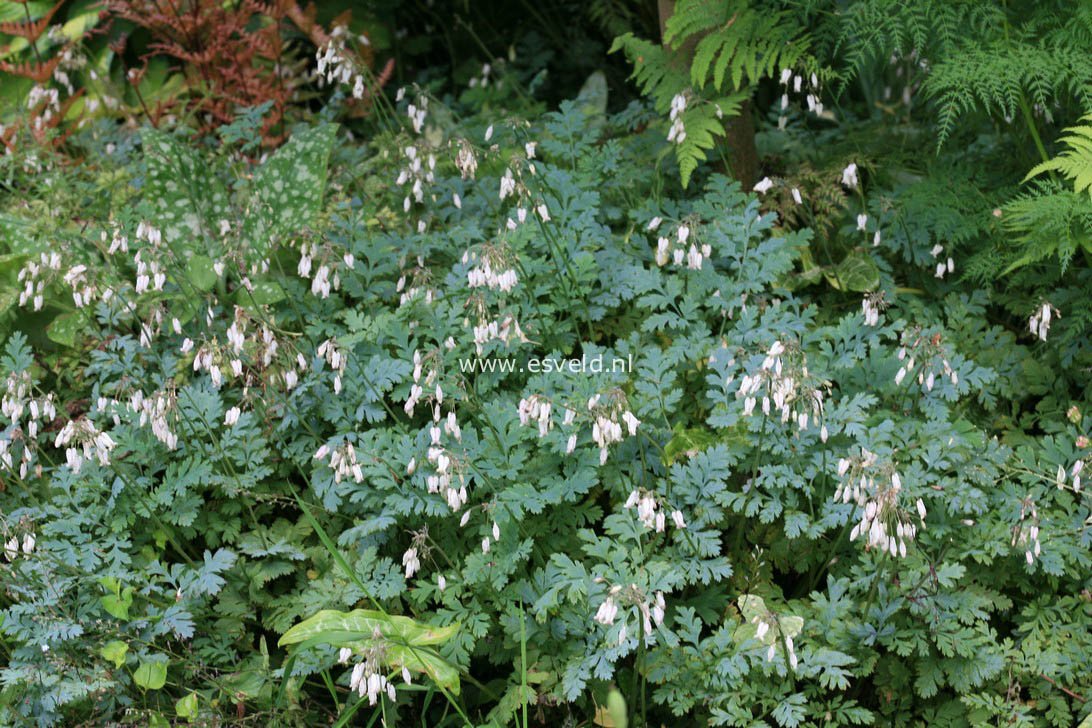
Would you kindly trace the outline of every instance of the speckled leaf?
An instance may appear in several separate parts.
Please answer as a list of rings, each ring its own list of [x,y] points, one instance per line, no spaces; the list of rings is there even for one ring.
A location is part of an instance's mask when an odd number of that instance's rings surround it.
[[[260,167],[253,179],[255,194],[247,214],[245,229],[246,237],[255,250],[263,252],[271,239],[283,237],[311,223],[320,210],[325,189],[328,162],[337,127],[333,124],[322,124],[295,135]]]
[[[142,138],[147,174],[144,187],[144,199],[152,205],[154,212],[152,223],[161,231],[165,240],[196,246],[204,235],[216,230],[219,219],[229,219],[228,195],[224,186],[207,171],[206,165],[193,150],[184,146],[167,134],[153,129],[143,129]]]
[[[49,339],[57,343],[70,347],[74,347],[79,333],[83,328],[85,323],[84,318],[79,312],[72,312],[59,315],[46,327],[46,334]]]
[[[826,277],[829,284],[836,289],[855,292],[865,292],[875,289],[880,283],[880,271],[868,253],[857,251],[851,251],[836,265],[832,271],[826,273]]]

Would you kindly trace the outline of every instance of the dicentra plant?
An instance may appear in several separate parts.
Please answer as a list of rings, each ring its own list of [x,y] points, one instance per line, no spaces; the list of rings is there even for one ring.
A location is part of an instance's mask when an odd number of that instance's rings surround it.
[[[19,236],[3,263],[20,317],[4,343],[0,505],[4,545],[0,717],[11,725],[98,722],[294,725],[359,721],[446,726],[689,723],[723,725],[1074,725],[1087,718],[1092,691],[1089,503],[1080,479],[1090,448],[1078,388],[1039,363],[1050,342],[1029,346],[987,316],[984,294],[947,287],[947,260],[871,207],[848,233],[865,242],[816,272],[808,226],[792,228],[728,176],[695,172],[689,194],[649,172],[649,160],[671,148],[649,109],[635,103],[616,116],[574,101],[534,119],[456,106],[413,87],[397,94],[385,131],[355,145],[331,122],[300,126],[278,152],[252,165],[239,149],[258,140],[261,117],[246,115],[212,148],[150,128],[107,153],[102,128],[87,129],[80,142],[100,154],[78,169],[47,168],[36,183],[44,204],[80,200],[79,217],[2,218]],[[633,360],[633,370],[530,373],[531,358]],[[852,157],[833,173],[839,196],[868,205]],[[1021,404],[1029,389],[1043,394],[1033,424]],[[49,325],[33,347],[21,329],[28,320]],[[1054,309],[1039,309],[1035,329],[1045,340]],[[471,365],[494,357],[516,361],[511,371]],[[323,51],[328,68],[346,62]]]

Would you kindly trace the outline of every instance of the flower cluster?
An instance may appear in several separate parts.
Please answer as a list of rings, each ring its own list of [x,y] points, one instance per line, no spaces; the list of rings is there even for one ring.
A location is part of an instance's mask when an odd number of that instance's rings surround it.
[[[954,259],[949,255],[946,260],[938,260],[936,265],[935,278],[943,278],[946,274],[954,272]],[[931,258],[937,259],[944,251],[944,247],[937,243],[930,251]]]
[[[671,261],[677,266],[685,266],[692,270],[700,270],[704,259],[710,257],[712,252],[710,245],[706,244],[698,245],[696,239],[692,239],[692,229],[690,224],[682,223],[677,226],[673,237],[663,236],[658,237],[655,259],[657,264],[662,267]],[[661,223],[661,218],[655,217],[649,223],[646,230],[655,231]]]
[[[414,532],[411,545],[404,553],[402,558],[402,562],[405,572],[405,578],[408,579],[421,569],[421,563],[420,558],[427,558],[429,549],[427,544],[428,538],[428,529],[426,525],[421,530]]]
[[[137,238],[148,241],[148,247],[138,250],[133,257],[136,265],[136,276],[134,291],[138,295],[150,290],[161,291],[166,281],[165,269],[158,259],[157,253],[159,247],[162,243],[162,236],[159,230],[143,222],[138,225]]]
[[[553,425],[551,417],[552,409],[552,403],[547,399],[539,395],[533,395],[529,397],[521,399],[518,405],[518,414],[521,425],[526,426],[533,420],[537,422],[539,437],[545,437]],[[566,410],[566,416],[572,410]]]
[[[340,273],[342,269],[353,270],[355,263],[354,256],[347,251],[339,256],[333,252],[328,244],[321,245],[305,243],[301,245],[299,262],[297,266],[297,273],[301,278],[311,278],[311,293],[324,299],[329,297],[331,290],[340,290]],[[318,266],[311,275],[313,264],[317,260]]]
[[[347,363],[348,355],[344,350],[339,347],[336,339],[328,339],[318,346],[316,354],[319,359],[323,359],[334,373],[334,393],[339,395],[342,387],[342,378],[344,374]]]
[[[654,625],[658,627],[662,624],[665,614],[666,605],[663,591],[658,591],[651,597],[635,584],[631,584],[627,587],[617,584],[610,587],[606,597],[593,616],[593,620],[604,626],[611,626],[618,617],[620,610],[635,606],[640,616],[644,633],[647,638],[652,635]],[[627,624],[623,619],[618,638],[618,644],[624,643],[627,636]],[[602,582],[601,578],[595,580]]]
[[[362,482],[364,478],[362,468],[357,460],[355,450],[352,444],[344,440],[339,446],[332,448],[326,444],[322,445],[314,454],[313,459],[324,460],[329,456],[329,468],[335,472],[335,483],[340,483],[343,478],[351,476],[357,484]]]
[[[624,508],[636,508],[638,520],[647,528],[652,529],[659,533],[664,532],[666,523],[667,511],[663,504],[657,497],[656,493],[650,490],[634,489],[630,494],[624,504]],[[671,520],[676,528],[685,529],[686,525],[682,512],[674,508],[670,513]]]
[[[20,555],[20,540],[17,536],[13,536],[4,543],[4,552],[8,561],[12,561]],[[36,539],[33,533],[27,532],[23,537],[21,544],[21,554],[28,557],[33,551],[36,543]]]
[[[902,332],[902,344],[898,352],[898,359],[905,362],[896,373],[895,380],[896,385],[900,385],[907,375],[912,375],[916,368],[918,384],[924,387],[926,391],[931,391],[935,384],[937,375],[941,374],[950,379],[953,385],[958,385],[958,373],[950,367],[940,335],[923,336],[919,330]]]
[[[393,702],[396,698],[395,685],[381,671],[381,665],[387,654],[386,640],[377,626],[362,653],[362,660],[354,665],[350,678],[350,690],[357,692],[359,697],[367,696],[370,705],[374,706],[381,695],[385,694]],[[339,663],[346,664],[355,654],[353,648],[345,647],[339,650]],[[403,681],[407,684],[411,683],[409,671],[404,665],[401,671]]]
[[[814,386],[811,382],[803,353],[779,341],[771,345],[758,372],[752,375],[743,375],[736,397],[744,399],[743,415],[750,417],[753,413],[761,395],[761,409],[764,416],[769,416],[771,411],[778,412],[782,423],[794,422],[800,431],[806,429],[810,423],[821,424],[823,411],[823,392],[820,386]],[[821,425],[820,438],[825,442],[827,438],[827,429],[825,425]]]
[[[514,266],[515,260],[507,244],[501,244],[484,246],[480,254],[476,251],[469,250],[465,251],[461,261],[465,264],[472,263],[476,264],[467,273],[469,287],[474,288],[485,286],[491,289],[498,289],[505,293],[509,292],[517,285],[519,278]]]
[[[862,311],[864,319],[865,326],[879,326],[880,313],[889,306],[884,292],[878,292],[865,295],[862,300]]]
[[[478,163],[477,158],[472,145],[467,139],[463,138],[456,143],[458,148],[455,158],[456,167],[458,168],[463,179],[473,179],[476,172]]]
[[[899,497],[902,487],[900,475],[890,466],[879,466],[877,454],[862,448],[861,456],[851,459],[843,458],[839,460],[837,467],[838,476],[843,479],[834,495],[835,502],[848,502],[852,499],[863,511],[861,521],[855,525],[850,534],[850,540],[854,541],[859,537],[867,537],[866,548],[878,547],[894,556],[906,557],[907,543],[915,538],[918,528],[908,515],[899,508]],[[926,507],[922,499],[918,498],[914,503],[921,528],[925,526]]]
[[[168,422],[169,416],[177,410],[177,394],[172,390],[162,390],[148,397],[138,390],[131,396],[129,404],[130,409],[140,414],[139,421],[140,426],[150,424],[153,435],[170,449],[175,449],[178,444],[178,437],[172,430]]]
[[[451,511],[458,511],[467,503],[468,497],[465,474],[465,462],[442,443],[444,433],[453,437],[457,442],[461,442],[461,431],[454,411],[450,411],[442,426],[435,424],[429,428],[430,446],[427,452],[427,459],[436,472],[426,477],[426,485],[429,493],[436,493],[442,495]],[[434,408],[434,417],[439,414],[439,400]],[[442,390],[437,386],[438,400]],[[458,487],[453,486],[457,477]],[[411,460],[411,469],[415,466]]]
[[[468,83],[470,88],[474,88],[479,87],[484,88],[488,86],[490,81],[489,77],[492,71],[491,63],[484,63],[480,72],[480,76],[476,76],[471,78]]]
[[[49,253],[42,252],[38,261],[28,261],[18,274],[18,281],[24,286],[19,298],[19,307],[25,306],[31,301],[34,311],[40,311],[44,303],[44,289],[49,279],[45,274],[59,271],[61,267],[61,258],[58,252],[54,251]]]
[[[790,91],[795,94],[803,93],[805,79],[808,83],[806,98],[806,103],[809,111],[821,116],[824,106],[819,99],[820,85],[817,74],[813,73],[806,79],[800,74],[794,74],[792,68],[785,68],[781,71],[779,82],[784,88],[780,101],[780,115],[778,125],[780,129],[784,129],[787,123],[786,113],[790,102]]]
[[[12,373],[6,378],[3,396],[0,400],[0,410],[12,425],[10,436],[0,439],[0,466],[9,471],[15,471],[12,445],[17,441],[22,444],[19,460],[19,478],[26,478],[34,458],[34,453],[37,447],[37,438],[42,424],[52,422],[56,416],[55,395],[51,392],[43,397],[32,397],[32,380],[29,372]],[[25,411],[29,415],[24,426],[21,421]]]
[[[403,210],[407,213],[414,202],[421,204],[424,200],[425,186],[433,184],[435,180],[436,159],[434,154],[429,151],[421,151],[418,144],[404,146],[401,151],[406,162],[404,167],[400,171],[395,183],[400,187],[409,185],[409,190],[403,200]]]
[[[1039,515],[1035,504],[1030,495],[1021,502],[1020,522],[1013,528],[1012,547],[1021,546],[1025,548],[1025,558],[1028,564],[1032,565],[1034,561],[1041,553],[1041,543],[1039,537]],[[1064,469],[1060,474],[1064,480]]]
[[[1037,336],[1042,341],[1046,341],[1048,332],[1053,318],[1060,318],[1060,313],[1058,309],[1049,302],[1043,302],[1029,318],[1029,327],[1033,336]]]
[[[317,73],[321,81],[332,84],[337,83],[348,84],[352,81],[353,87],[352,93],[355,98],[363,98],[366,89],[364,76],[356,72],[355,64],[347,53],[344,41],[339,37],[345,34],[345,26],[339,26],[332,35],[330,40],[324,47],[320,47],[316,53],[317,67]],[[359,36],[363,43],[367,44],[367,36]]]
[[[1082,485],[1081,475],[1085,462],[1079,459],[1074,464],[1071,468],[1069,475],[1074,492],[1079,493]],[[1063,488],[1067,482],[1065,467],[1059,465],[1055,481],[1059,488]]]
[[[76,420],[70,420],[57,435],[55,442],[57,448],[66,447],[66,463],[74,473],[79,473],[85,460],[96,459],[102,467],[109,465],[109,456],[116,444],[107,433],[99,431],[93,422],[87,416]]]
[[[611,444],[622,441],[625,435],[619,420],[626,425],[626,430],[631,438],[636,436],[638,427],[641,423],[628,408],[625,396],[619,389],[609,393],[604,403],[600,394],[593,395],[587,402],[587,408],[593,419],[592,438],[600,450],[600,465],[605,464],[608,456],[608,449]],[[569,417],[567,409],[566,417]]]
[[[426,305],[431,305],[434,297],[434,290],[428,286],[430,274],[429,269],[425,266],[424,257],[419,255],[416,258],[416,265],[407,273],[412,279],[412,284],[407,287],[407,274],[403,273],[399,278],[396,284],[396,292],[400,294],[400,306],[405,305],[416,299],[423,290],[423,300]],[[406,262],[404,258],[400,261],[400,265],[403,269]]]
[[[428,97],[422,94],[418,94],[416,103],[407,103],[406,113],[415,133],[420,134],[423,129],[425,119],[427,115]],[[396,96],[396,103],[400,103],[405,98],[405,86],[398,89]]]
[[[675,143],[681,145],[686,137],[685,127],[683,122],[682,115],[686,108],[687,100],[685,94],[679,93],[672,98],[671,104],[670,115],[671,124],[666,141]]]

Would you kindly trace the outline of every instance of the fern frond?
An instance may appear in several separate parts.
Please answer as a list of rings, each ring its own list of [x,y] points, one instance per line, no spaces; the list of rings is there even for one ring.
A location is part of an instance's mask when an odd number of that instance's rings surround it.
[[[999,114],[1009,119],[1016,117],[1023,93],[1047,115],[1056,100],[1066,96],[1076,98],[1087,107],[1092,105],[1092,60],[1087,53],[1073,48],[1048,48],[1036,43],[1017,41],[1000,41],[983,47],[965,49],[938,62],[923,83],[923,91],[938,102],[938,148],[948,139],[961,115],[979,110],[989,114]]]
[[[738,115],[743,101],[747,96],[747,92],[738,92],[713,98],[704,98],[694,94],[685,73],[673,64],[674,55],[660,45],[635,37],[630,32],[615,39],[610,52],[622,51],[634,68],[632,77],[645,95],[650,96],[657,112],[667,115],[674,97],[681,94],[690,97],[686,108],[679,117],[684,131],[683,140],[674,146],[684,188],[688,183],[690,177],[699,164],[707,159],[707,151],[715,147],[716,137],[725,135],[722,118]]]
[[[809,42],[796,25],[787,21],[785,14],[756,9],[744,0],[717,2],[710,0],[679,0],[672,15],[665,24],[664,43],[677,49],[696,36],[702,36],[695,47],[690,76],[691,84],[703,89],[709,81],[709,72],[712,67],[712,86],[720,92],[726,79],[730,79],[732,91],[757,82],[763,77],[774,75],[778,68],[793,66],[806,54]]]
[[[1030,170],[1024,180],[1025,182],[1048,171],[1056,171],[1066,178],[1073,181],[1074,192],[1078,194],[1087,190],[1092,199],[1092,124],[1066,128],[1070,135],[1062,137],[1058,140],[1070,148],[1066,151],[1047,161],[1041,163]],[[1092,114],[1082,117],[1081,121],[1092,123]]]
[[[65,2],[61,0],[35,21],[18,21],[0,22],[0,34],[22,37],[33,43],[40,38],[48,26],[52,18]]]
[[[1019,248],[1018,257],[1006,268],[1005,273],[1056,255],[1065,271],[1074,253],[1081,248],[1092,255],[1092,199],[1064,187],[1060,183],[1036,181],[1029,191],[1022,193],[1004,206],[1002,220],[1004,227],[1014,235]]]

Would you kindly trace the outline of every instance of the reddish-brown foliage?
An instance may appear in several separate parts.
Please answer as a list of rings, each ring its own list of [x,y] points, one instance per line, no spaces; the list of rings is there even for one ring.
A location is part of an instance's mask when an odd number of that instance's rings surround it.
[[[281,142],[286,134],[282,120],[303,81],[312,50],[302,60],[292,53],[285,36],[289,23],[299,29],[315,46],[322,47],[329,39],[329,34],[315,19],[314,6],[302,10],[294,0],[239,0],[230,4],[219,0],[105,0],[104,5],[113,16],[126,19],[148,30],[153,38],[148,53],[166,55],[179,60],[187,82],[187,92],[182,99],[202,130],[207,131],[234,119],[240,107],[250,107],[273,102],[262,129],[263,143],[270,147]],[[348,23],[347,14],[335,20],[335,25]],[[370,64],[373,59],[366,57],[360,61]]]

